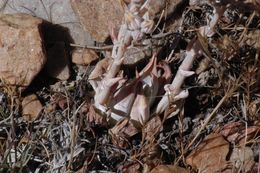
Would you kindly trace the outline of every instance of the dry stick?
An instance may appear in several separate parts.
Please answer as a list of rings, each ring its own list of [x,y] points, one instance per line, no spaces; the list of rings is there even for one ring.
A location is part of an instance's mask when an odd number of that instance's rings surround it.
[[[106,50],[111,50],[113,49],[114,45],[110,45],[98,46],[82,45],[80,44],[70,43],[70,46],[73,47],[80,48],[91,49],[99,51]],[[161,33],[153,35],[151,35],[151,38],[154,39],[160,39],[166,37],[170,35],[176,34],[178,33],[171,32],[167,32],[165,33]],[[137,43],[133,44],[134,46],[137,45],[137,46],[140,44],[135,44]],[[65,24],[63,23],[58,23],[61,24]],[[141,46],[143,46],[142,43]],[[193,29],[192,31],[194,31]]]
[[[83,48],[87,49],[102,50],[111,50],[113,47],[113,45],[101,46],[102,47],[94,46],[83,45],[75,44],[71,43],[70,46],[72,47]]]

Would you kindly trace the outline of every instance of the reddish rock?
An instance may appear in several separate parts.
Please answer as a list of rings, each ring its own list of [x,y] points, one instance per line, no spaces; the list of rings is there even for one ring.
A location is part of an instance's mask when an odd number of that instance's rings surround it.
[[[208,135],[192,153],[187,157],[186,162],[194,168],[200,170],[197,172],[211,173],[216,172],[222,169],[224,169],[227,162],[226,157],[229,151],[229,143],[219,134],[211,133],[213,134]]]
[[[33,95],[30,95],[24,98],[22,102],[22,111],[23,117],[26,121],[31,122],[35,120],[39,115],[42,110],[43,107],[42,106],[41,102],[40,102],[35,94],[31,94]]]
[[[23,89],[29,85],[37,74],[39,73],[44,65],[46,60],[41,38],[40,27],[42,23],[42,20],[26,14],[18,14],[14,15],[0,15],[0,74],[0,78],[8,84],[17,86],[21,86]]]
[[[109,36],[109,25],[111,24],[112,26],[119,27],[123,18],[124,14],[123,8],[118,0],[83,0],[71,0],[71,5],[75,12],[78,16],[84,29],[89,33],[93,39],[99,42],[104,42]]]
[[[171,165],[159,165],[153,169],[150,173],[188,173],[189,171],[183,168],[177,166]]]
[[[88,65],[92,62],[98,59],[99,58],[95,51],[88,49],[78,49],[74,51],[73,50],[72,57],[72,62],[79,65]]]

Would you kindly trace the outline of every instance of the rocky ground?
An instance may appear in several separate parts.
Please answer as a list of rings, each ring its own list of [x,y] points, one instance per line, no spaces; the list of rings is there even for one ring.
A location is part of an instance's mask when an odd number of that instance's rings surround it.
[[[1,0],[0,5],[0,157],[0,173],[15,172],[75,172],[79,173],[92,172],[108,173],[113,172],[156,172],[190,173],[194,172],[207,173],[217,172],[234,173],[240,172],[245,173],[260,172],[260,143],[259,139],[260,121],[260,62],[259,58],[260,46],[260,0],[221,1],[207,0],[95,0],[34,0]]]

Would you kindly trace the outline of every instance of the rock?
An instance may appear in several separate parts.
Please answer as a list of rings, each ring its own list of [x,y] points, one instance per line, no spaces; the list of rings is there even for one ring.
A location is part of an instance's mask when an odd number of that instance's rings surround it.
[[[134,65],[139,62],[143,60],[147,57],[145,53],[147,52],[143,51],[140,47],[140,49],[133,47],[130,48],[129,47],[126,51],[124,56],[125,56],[123,63],[123,64],[128,65]]]
[[[159,165],[153,169],[150,173],[189,173],[189,171],[185,169],[178,166],[170,165]]]
[[[30,84],[35,77],[41,70],[46,62],[45,51],[43,47],[40,29],[41,28],[42,20],[31,16],[26,14],[6,15],[1,14],[0,17],[0,78],[8,84],[12,85],[19,86],[23,89],[30,85]]]
[[[27,96],[23,99],[22,104],[22,113],[23,117],[26,121],[31,122],[35,120],[39,115],[42,110],[43,107],[41,103],[38,99],[36,95],[34,94]]]
[[[238,144],[239,146],[243,146],[246,144],[245,141],[249,141],[254,139],[256,135],[259,131],[259,127],[257,126],[251,126],[245,127],[243,123],[244,122],[238,121],[236,122],[232,122],[225,125],[219,129],[217,129],[217,132],[221,134],[228,141],[233,144]]]
[[[246,147],[242,146],[244,147],[238,147],[234,148],[230,157],[230,160],[237,169],[238,167],[238,169],[243,166],[243,162],[244,163],[247,161],[254,160],[254,154],[251,148],[250,147]]]
[[[121,6],[120,1],[114,0],[83,0],[85,1],[79,0],[71,0],[71,3],[72,7],[77,15],[78,15],[82,25],[85,30],[90,33],[91,37],[95,40],[99,42],[104,42],[109,36],[109,26],[111,23],[111,25],[116,27],[120,26],[121,22],[123,18],[124,14],[123,8]]]
[[[88,65],[99,58],[99,57],[96,53],[95,51],[88,49],[77,49],[72,52],[72,62],[79,65]]]
[[[226,163],[227,163],[226,158],[227,155],[229,151],[229,144],[222,136],[218,134],[212,133],[204,139],[196,149],[188,156],[186,160],[188,164],[195,168],[199,170],[199,172],[209,173],[216,172],[224,168]]]
[[[69,59],[66,51],[65,44],[62,42],[55,42],[49,49],[48,47],[47,53],[48,57],[47,58],[46,68],[47,72],[51,77],[61,80],[68,80],[70,76]]]
[[[124,65],[128,65],[130,66],[134,65],[134,66],[139,63],[150,58],[152,56],[153,52],[160,52],[162,49],[163,45],[165,45],[166,41],[161,39],[156,40],[146,39],[142,41],[142,46],[137,45],[128,47],[125,52],[124,57],[125,57],[123,63]]]
[[[259,168],[260,168],[259,162],[257,162],[253,160],[249,160],[245,161],[245,163],[243,164],[243,168],[245,173],[257,173],[259,172]]]
[[[85,32],[83,28],[80,24],[79,20],[72,9],[70,2],[70,0],[63,0],[59,1],[55,0],[43,0],[42,2],[39,0],[34,1],[26,0],[12,0],[10,1],[0,1],[0,6],[2,11],[0,12],[7,14],[22,13],[26,13],[41,18],[54,24],[57,24],[64,27],[68,28],[69,32],[75,43],[82,45],[93,45],[94,43],[90,36],[87,32]]]

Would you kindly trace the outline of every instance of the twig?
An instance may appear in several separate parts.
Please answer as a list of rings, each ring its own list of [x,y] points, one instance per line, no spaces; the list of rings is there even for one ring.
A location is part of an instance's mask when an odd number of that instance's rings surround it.
[[[70,46],[74,47],[83,48],[89,49],[100,50],[111,50],[113,47],[113,45],[101,46],[102,47],[92,46],[83,45],[75,44],[71,43]]]

